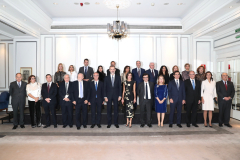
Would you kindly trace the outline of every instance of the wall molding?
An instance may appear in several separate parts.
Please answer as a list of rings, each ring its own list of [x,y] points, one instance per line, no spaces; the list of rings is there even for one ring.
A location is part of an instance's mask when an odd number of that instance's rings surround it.
[[[5,58],[7,58],[6,53],[7,53],[6,48],[7,50],[6,45],[6,43],[0,43],[0,45],[3,44],[4,46],[4,68],[5,66],[4,70],[5,78],[5,83],[4,87],[0,87],[0,89],[6,89],[7,78],[6,80],[7,76],[7,74],[6,71],[7,73],[6,69],[7,69],[6,66],[7,68],[6,63],[7,59]]]

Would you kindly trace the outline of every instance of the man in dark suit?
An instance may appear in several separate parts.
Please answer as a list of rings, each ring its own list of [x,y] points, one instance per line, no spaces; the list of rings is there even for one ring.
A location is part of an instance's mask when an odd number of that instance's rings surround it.
[[[114,66],[116,71],[115,70],[115,75],[119,75],[120,77],[120,70],[115,67],[116,65],[115,61],[111,61],[111,65],[109,66]],[[107,71],[107,76],[111,75],[110,74],[109,68]]]
[[[228,74],[226,73],[222,73],[221,78],[222,76],[222,81],[217,82],[216,84],[216,88],[218,96],[219,115],[219,127],[222,127],[224,122],[224,125],[231,128],[232,127],[229,123],[230,119],[230,113],[232,102],[232,100],[235,94],[235,91],[233,83],[230,81],[228,81]]]
[[[94,71],[93,73],[93,68],[87,65],[89,65],[89,60],[88,59],[84,59],[84,66],[79,68],[79,72],[77,73],[82,73],[84,75],[84,79],[82,80],[87,81],[91,81],[93,79],[93,75]]]
[[[100,127],[101,129],[101,116],[102,104],[104,104],[104,86],[103,82],[99,81],[99,73],[97,72],[96,71],[93,75],[94,79],[95,80],[90,83],[90,92],[89,101],[89,105],[91,105],[91,114],[92,124],[91,128],[94,128],[96,123],[99,129]],[[96,117],[96,107],[97,109],[97,120]]]
[[[198,127],[197,123],[196,125],[197,116],[197,112],[198,104],[200,104],[201,100],[201,85],[200,81],[196,80],[195,77],[195,73],[194,71],[190,71],[189,73],[190,79],[186,79],[184,82],[185,87],[186,99],[186,109],[187,113],[186,120],[187,127],[190,127],[191,117],[192,119],[192,125],[196,127]],[[192,118],[191,116],[192,114]]]
[[[150,69],[146,70],[146,72],[149,76],[149,81],[154,83],[154,86],[156,84],[158,75],[158,72],[155,68],[154,70],[155,66],[153,62],[152,61],[149,65]]]
[[[146,112],[145,111],[146,109],[147,113],[147,123],[148,127],[152,127],[151,122],[151,115],[152,105],[155,98],[154,97],[154,86],[153,82],[148,81],[149,77],[150,76],[146,73],[144,73],[143,76],[143,81],[145,82],[141,82],[138,86],[137,91],[138,96],[139,95],[140,113],[140,119],[141,123],[140,127],[144,127],[145,125],[145,120],[144,116]]]
[[[18,126],[18,107],[19,109],[20,115],[20,119],[19,123],[21,128],[25,128],[24,123],[24,111],[26,100],[26,87],[27,83],[23,81],[22,80],[22,75],[21,73],[17,73],[16,76],[16,81],[12,82],[11,83],[9,88],[9,92],[11,96],[11,102],[13,110],[13,129],[16,129]]]
[[[174,74],[174,80],[170,81],[168,87],[168,92],[170,103],[170,112],[169,123],[169,127],[172,127],[173,122],[173,118],[175,110],[176,107],[177,109],[177,126],[180,128],[182,128],[181,123],[181,119],[182,105],[185,104],[185,86],[183,81],[179,79],[180,77],[180,73],[179,71],[175,71]]]
[[[87,128],[87,122],[88,114],[87,109],[88,105],[89,93],[89,83],[87,81],[83,81],[84,75],[81,73],[79,73],[78,76],[78,80],[74,82],[74,87],[73,96],[74,100],[73,104],[75,104],[75,110],[76,124],[77,130],[80,130],[81,124],[81,110],[82,108],[83,122],[83,127],[86,128]]]
[[[53,125],[54,123],[54,128],[57,128],[56,110],[55,108],[57,103],[57,84],[52,82],[52,76],[49,74],[47,74],[46,77],[47,83],[44,83],[42,86],[41,94],[43,98],[42,104],[44,108],[46,121],[46,125],[42,128],[46,128],[50,127],[51,123],[50,118],[50,112],[51,110]]]
[[[121,80],[120,76],[115,74],[116,69],[115,68],[114,66],[110,66],[109,70],[111,74],[106,77],[105,76],[104,83],[104,96],[105,100],[107,103],[107,110],[108,124],[107,128],[110,128],[112,123],[112,101],[114,104],[114,123],[116,128],[119,128],[118,121],[118,101],[122,100],[121,99]]]
[[[59,90],[60,102],[62,114],[63,125],[63,129],[64,127],[65,129],[68,124],[71,129],[73,126],[73,91],[74,85],[73,87],[73,82],[70,82],[70,76],[67,74],[65,74],[64,77],[64,82],[62,83],[60,83]]]
[[[137,88],[139,84],[139,83],[143,82],[142,76],[145,72],[145,69],[141,68],[141,62],[140,61],[136,61],[136,64],[137,68],[132,69],[133,80],[136,81],[136,90],[137,92]],[[137,103],[134,103],[134,109],[136,109],[137,105]]]

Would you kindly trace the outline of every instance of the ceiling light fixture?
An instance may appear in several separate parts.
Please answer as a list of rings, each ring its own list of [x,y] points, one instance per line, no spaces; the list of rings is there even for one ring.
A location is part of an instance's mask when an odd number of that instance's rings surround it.
[[[151,6],[155,6],[155,3],[151,3]]]
[[[231,8],[233,8],[233,6],[228,7]]]
[[[73,4],[78,5],[80,4],[76,2],[76,3]]]
[[[55,3],[52,4],[57,5],[59,4],[55,2]]]
[[[164,5],[168,5],[170,3],[164,3]]]
[[[97,2],[94,4],[98,5],[101,3]]]
[[[88,2],[83,3],[86,5],[90,5],[90,3]]]
[[[137,5],[141,5],[141,3],[137,3]]]
[[[176,5],[183,5],[183,3],[179,3]]]

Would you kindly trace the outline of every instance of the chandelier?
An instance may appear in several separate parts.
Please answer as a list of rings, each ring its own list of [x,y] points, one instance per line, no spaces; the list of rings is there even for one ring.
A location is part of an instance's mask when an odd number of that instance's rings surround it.
[[[121,24],[120,21],[118,19],[118,11],[119,5],[116,5],[117,11],[117,20],[115,21],[113,21],[113,25],[112,26],[109,22],[107,25],[107,32],[110,38],[119,40],[119,39],[127,37],[127,32],[128,32],[127,28],[127,24],[125,23],[123,22],[125,21],[121,21]]]

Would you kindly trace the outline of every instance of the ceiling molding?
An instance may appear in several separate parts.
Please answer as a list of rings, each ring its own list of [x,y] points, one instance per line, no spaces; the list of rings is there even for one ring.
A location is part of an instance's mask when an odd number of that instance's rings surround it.
[[[14,38],[14,35],[8,33],[4,31],[0,30],[0,34],[1,34],[10,38]]]

